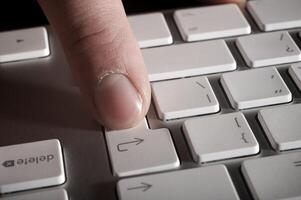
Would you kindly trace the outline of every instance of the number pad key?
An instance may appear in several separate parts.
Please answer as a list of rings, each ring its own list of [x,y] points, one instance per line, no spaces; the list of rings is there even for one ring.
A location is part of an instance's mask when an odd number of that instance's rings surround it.
[[[279,73],[275,67],[264,68],[251,70],[227,73],[221,76],[221,82],[224,89],[228,97],[233,108],[240,109],[244,109],[263,106],[284,103],[292,101],[292,95]]]
[[[225,114],[221,115],[190,119],[185,121],[183,126],[184,134],[190,147],[193,157],[196,162],[201,163],[237,157],[250,155],[255,154],[259,152],[259,146],[254,135],[242,113],[232,113],[230,114]]]
[[[162,120],[167,120],[185,117],[205,114],[217,112],[219,111],[219,105],[214,93],[207,78],[205,77],[195,77],[193,78],[179,79],[175,80],[159,82],[152,83],[153,98],[158,115]]]
[[[301,61],[301,53],[299,49],[287,31],[281,31],[283,32],[278,32],[264,33],[246,36],[238,38],[236,42],[238,48],[248,66],[253,67],[260,67],[273,65]]]

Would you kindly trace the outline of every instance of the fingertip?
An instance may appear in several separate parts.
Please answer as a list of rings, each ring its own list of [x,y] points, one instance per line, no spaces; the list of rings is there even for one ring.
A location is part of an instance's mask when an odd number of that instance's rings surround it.
[[[140,121],[144,117],[146,108],[144,108],[148,106],[132,83],[126,75],[118,73],[111,73],[104,76],[99,82],[95,88],[94,93],[94,99],[95,107],[96,111],[99,116],[99,119],[103,126],[110,129],[123,129],[132,127],[139,123]]]

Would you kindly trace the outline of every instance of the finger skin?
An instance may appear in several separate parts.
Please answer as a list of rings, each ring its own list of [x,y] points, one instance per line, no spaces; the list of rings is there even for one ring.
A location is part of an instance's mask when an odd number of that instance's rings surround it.
[[[107,127],[114,129],[128,128],[138,123],[145,115],[148,109],[150,102],[150,88],[147,74],[140,50],[133,34],[129,26],[122,4],[120,0],[40,0],[39,3],[46,14],[51,24],[60,40],[75,78],[79,83],[80,88],[86,99],[91,109],[95,114],[101,123]],[[141,98],[142,104],[141,110],[137,109],[134,104],[128,108],[122,102],[122,97],[117,94],[113,94],[105,95],[105,98],[113,98],[111,105],[96,105],[100,102],[95,102],[95,88],[104,80],[106,76],[114,73],[123,74],[135,88]],[[120,92],[124,95],[128,94],[117,89],[111,90],[108,88],[100,91],[108,92],[113,91]],[[110,86],[114,85],[112,81],[106,81],[111,83],[106,85]],[[109,104],[109,99],[102,102]],[[128,101],[127,106],[132,102]]]

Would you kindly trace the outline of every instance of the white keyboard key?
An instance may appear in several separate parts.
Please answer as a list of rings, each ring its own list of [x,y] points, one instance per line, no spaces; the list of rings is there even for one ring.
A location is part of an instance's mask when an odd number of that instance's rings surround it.
[[[269,67],[265,68],[250,70],[228,73],[221,75],[221,81],[222,85],[228,97],[233,108],[240,109],[245,109],[275,104],[286,103],[292,101],[292,95],[279,73],[275,67]]]
[[[38,28],[33,28],[18,30],[3,32],[0,33],[0,63],[5,62],[17,61],[26,59],[30,59],[48,56],[50,54],[48,38],[47,32],[44,27],[36,27]]]
[[[297,64],[292,64],[289,68],[289,73],[292,78],[299,89],[301,92],[301,63],[295,63]]]
[[[189,76],[193,76],[205,74],[215,73],[234,70],[236,69],[236,63],[229,49],[226,44],[223,40],[218,40],[214,41],[210,41],[195,43],[182,44],[163,47],[147,49],[142,49],[142,54],[148,70],[149,76],[150,81],[164,80]]]
[[[172,169],[179,167],[179,160],[168,129],[160,129],[154,130],[146,129],[144,124],[134,128],[124,130],[116,131],[107,131],[105,132],[110,157],[114,175],[121,177],[139,174],[154,172]]]
[[[292,28],[301,27],[301,14],[300,10],[301,6],[301,1],[299,0],[258,0],[256,1],[248,1],[247,6],[248,11],[250,12],[260,29],[264,31],[271,31],[283,29],[287,29]]]
[[[179,29],[183,39],[186,41],[194,41],[226,37],[251,33],[251,29],[247,21],[243,15],[239,8],[236,4],[226,4],[224,5],[212,6],[179,10],[174,13],[175,21]]]
[[[221,165],[191,169],[165,173],[126,179],[119,181],[117,187],[118,194],[121,200],[132,200],[136,199],[143,200],[182,200],[217,199],[232,200],[238,200],[239,198],[226,167]]]
[[[169,29],[164,17],[162,13],[152,13],[150,14],[146,14],[130,16],[128,18],[129,22],[139,44],[140,48],[152,47],[157,46],[172,44],[173,41],[172,36]]]
[[[68,196],[66,190],[62,189],[47,189],[47,190],[31,192],[27,192],[24,194],[18,194],[10,195],[6,197],[1,197],[0,199],[3,200],[68,200]]]
[[[32,189],[62,184],[65,182],[65,176],[62,152],[59,140],[54,139],[52,140],[48,140],[36,142],[15,145],[0,147],[0,193],[14,192],[28,189]]]
[[[192,152],[193,158],[196,162],[201,163],[231,158],[251,155],[259,152],[259,146],[254,135],[242,113],[231,113],[229,114],[224,114],[220,115],[196,118],[190,119],[185,121],[183,127],[184,134],[186,138]]]
[[[255,199],[270,200],[296,200],[301,199],[301,153],[296,153],[292,154],[288,154],[262,158],[250,160],[245,161],[242,166],[242,171],[244,176],[253,196]]]
[[[243,57],[248,66],[253,67],[260,67],[278,64],[288,63],[292,62],[296,62],[301,60],[301,53],[299,49],[291,37],[288,32],[284,31],[285,32],[278,32],[264,33],[252,35],[247,36],[239,37],[236,42],[237,46]]]
[[[259,120],[267,136],[274,149],[281,151],[299,148],[301,148],[301,125],[300,121],[301,117],[301,104],[294,104],[296,105],[291,105],[265,109],[261,110],[258,115]]]
[[[162,120],[167,120],[185,117],[213,113],[219,111],[219,105],[215,95],[207,78],[205,77],[195,77],[193,78],[189,78],[172,80],[168,81],[158,82],[152,83],[152,90],[153,98],[158,115]]]

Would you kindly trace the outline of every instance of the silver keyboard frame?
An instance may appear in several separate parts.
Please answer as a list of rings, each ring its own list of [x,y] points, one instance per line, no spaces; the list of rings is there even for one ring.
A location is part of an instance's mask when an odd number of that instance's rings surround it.
[[[62,144],[67,178],[67,182],[59,187],[65,188],[69,195],[69,199],[76,200],[86,199],[93,200],[99,199],[114,200],[118,199],[116,191],[116,184],[119,179],[113,176],[108,155],[105,138],[101,127],[95,122],[82,101],[79,90],[71,77],[67,62],[60,46],[50,27],[47,27],[49,33],[51,56],[47,58],[0,64],[0,146],[58,138]],[[147,118],[149,125],[152,129],[167,127],[171,132],[181,164],[179,170],[225,163],[241,199],[252,199],[251,194],[242,176],[240,168],[242,161],[255,158],[300,151],[301,149],[283,152],[274,151],[268,141],[257,119],[258,108],[250,109],[241,111],[245,116],[260,145],[260,153],[256,155],[213,162],[197,165],[193,160],[181,129],[182,123],[187,118],[163,122],[159,120],[152,103]],[[220,104],[221,110],[218,114],[234,112],[219,81],[220,73],[207,75]],[[288,104],[301,103],[301,94],[286,70],[290,64],[276,66],[293,95],[293,101]],[[224,38],[237,62],[239,70],[251,70],[246,65],[234,43],[236,37]],[[165,10],[164,14],[174,39],[174,45],[183,43],[173,19],[173,10]],[[289,32],[301,50],[301,39],[296,35],[301,29],[290,29]],[[243,11],[252,28],[252,34],[260,32],[258,28],[248,13]],[[11,196],[9,194],[0,196]]]

